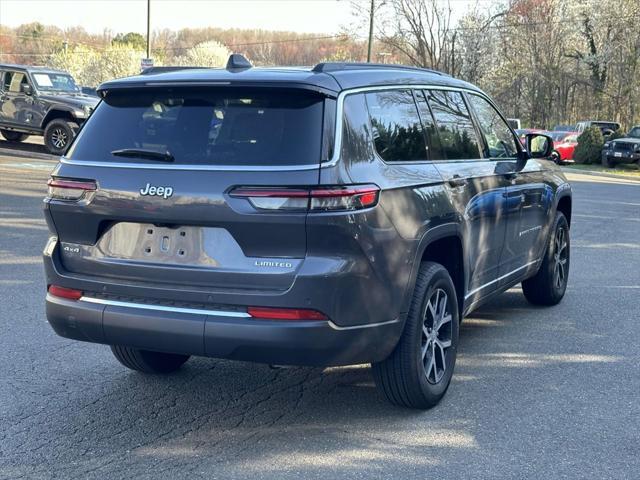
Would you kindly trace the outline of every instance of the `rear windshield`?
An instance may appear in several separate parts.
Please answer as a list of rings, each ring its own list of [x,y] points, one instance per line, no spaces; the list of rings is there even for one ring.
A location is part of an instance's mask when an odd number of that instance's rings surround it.
[[[620,124],[613,122],[603,122],[595,121],[597,122],[592,122],[592,125],[598,126],[601,129],[605,129],[616,130],[620,128]]]
[[[169,153],[174,159],[173,164],[206,165],[255,165],[259,166],[316,164],[320,162],[322,134],[323,101],[319,96],[301,91],[283,90],[254,90],[226,88],[194,90],[152,90],[109,93],[91,116],[67,157],[76,160],[139,163],[155,163],[153,159],[112,155],[114,151],[130,149]]]

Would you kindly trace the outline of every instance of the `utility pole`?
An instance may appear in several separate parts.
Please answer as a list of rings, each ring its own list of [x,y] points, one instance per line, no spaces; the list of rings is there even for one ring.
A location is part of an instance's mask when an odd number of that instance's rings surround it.
[[[373,41],[374,19],[375,0],[371,0],[370,13],[369,33],[368,42],[367,59],[367,63],[371,63],[372,45]]]
[[[147,59],[151,58],[150,51],[150,8],[151,0],[147,0],[147,34],[146,51],[146,55]]]

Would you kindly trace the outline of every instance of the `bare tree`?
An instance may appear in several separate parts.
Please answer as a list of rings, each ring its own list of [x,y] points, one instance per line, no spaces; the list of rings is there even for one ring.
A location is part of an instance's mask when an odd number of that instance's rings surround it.
[[[403,53],[414,64],[421,67],[438,69],[453,73],[456,67],[455,49],[456,33],[451,27],[452,21],[452,12],[449,0],[443,3],[436,0],[389,0],[389,4],[394,14],[393,20],[384,27],[386,31],[382,32],[380,41]]]

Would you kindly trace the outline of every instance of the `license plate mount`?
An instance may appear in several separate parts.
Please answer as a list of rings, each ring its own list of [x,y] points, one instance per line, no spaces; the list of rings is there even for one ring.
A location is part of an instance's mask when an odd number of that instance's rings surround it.
[[[141,254],[142,258],[151,257],[158,259],[165,259],[169,261],[175,261],[182,263],[199,257],[202,249],[201,240],[198,229],[191,227],[169,228],[152,225],[144,227],[140,244]]]

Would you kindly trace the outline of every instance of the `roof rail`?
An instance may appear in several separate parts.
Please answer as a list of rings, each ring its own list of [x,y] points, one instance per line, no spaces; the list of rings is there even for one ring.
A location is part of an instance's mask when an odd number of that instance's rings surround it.
[[[445,76],[449,76],[448,74],[432,69],[396,64],[367,63],[361,62],[324,62],[316,65],[312,70],[313,72],[320,73],[324,73],[348,70],[355,70],[371,68],[388,68],[424,72],[432,73]]]
[[[146,75],[171,72],[183,70],[194,69],[199,69],[207,67],[191,66],[154,66],[156,67],[151,67],[144,69],[141,73],[142,75]]]
[[[226,69],[230,71],[238,71],[248,69],[254,67],[247,58],[240,54],[231,54],[226,65]]]

